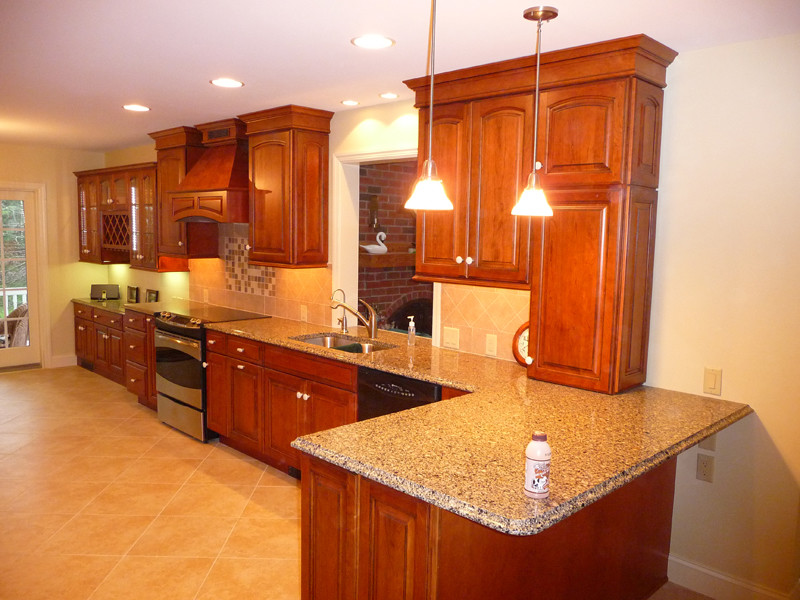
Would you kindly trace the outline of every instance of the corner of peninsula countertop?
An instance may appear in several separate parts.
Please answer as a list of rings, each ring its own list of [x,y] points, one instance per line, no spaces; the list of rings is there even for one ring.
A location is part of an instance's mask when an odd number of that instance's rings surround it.
[[[746,404],[644,386],[613,396],[528,379],[525,369],[515,363],[433,347],[430,340],[418,338],[415,346],[407,346],[405,335],[380,331],[378,340],[396,347],[363,356],[315,346],[294,338],[335,329],[272,317],[268,319],[211,324],[210,329],[346,362],[458,388],[472,393],[437,403],[300,437],[291,445],[304,452],[496,530],[511,535],[532,535],[544,530],[754,411]],[[525,447],[533,430],[546,431],[553,451],[550,498],[533,500],[523,494]],[[354,328],[357,337],[364,337],[362,328]]]

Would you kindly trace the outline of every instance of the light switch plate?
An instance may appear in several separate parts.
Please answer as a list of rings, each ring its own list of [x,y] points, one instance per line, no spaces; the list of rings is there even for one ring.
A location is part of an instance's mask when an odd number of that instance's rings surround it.
[[[721,385],[722,369],[715,369],[706,367],[704,373],[703,392],[708,394],[721,395]]]
[[[497,356],[497,334],[486,334],[486,341],[485,354],[489,356]]]
[[[459,347],[459,338],[460,330],[457,328],[444,326],[443,329],[443,338],[442,343],[443,347],[457,350]]]

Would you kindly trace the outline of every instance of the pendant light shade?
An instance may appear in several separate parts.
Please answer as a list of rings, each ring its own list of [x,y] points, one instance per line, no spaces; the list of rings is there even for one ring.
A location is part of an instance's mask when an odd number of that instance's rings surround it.
[[[548,6],[535,6],[524,11],[523,15],[525,19],[537,21],[536,58],[537,56],[536,73],[534,123],[533,160],[533,170],[529,176],[527,185],[513,209],[511,214],[521,216],[553,216],[553,212],[545,196],[537,177],[536,172],[541,166],[537,159],[538,126],[539,116],[539,100],[540,46],[542,22],[554,19],[558,14],[558,9]]]
[[[423,164],[422,174],[417,181],[411,195],[403,207],[407,209],[418,210],[453,210],[453,205],[447,196],[441,179],[437,176],[435,164],[432,157],[433,117],[434,93],[434,68],[436,0],[432,0],[431,5],[429,51],[430,95],[428,121],[429,125],[428,134],[427,157]]]

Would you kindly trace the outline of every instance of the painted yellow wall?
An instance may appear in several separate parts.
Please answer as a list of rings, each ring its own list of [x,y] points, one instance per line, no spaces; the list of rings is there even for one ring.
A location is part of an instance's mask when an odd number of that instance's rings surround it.
[[[695,480],[696,449],[680,458],[671,554],[785,594],[798,581],[798,510],[800,502],[800,397],[794,373],[800,359],[800,200],[797,158],[800,154],[800,76],[800,34],[680,54],[668,71],[663,133],[648,384],[701,394],[704,366],[723,369],[722,398],[749,403],[757,414],[717,435],[716,478],[712,485]]]
[[[42,268],[39,277],[46,277],[49,297],[41,300],[45,314],[49,311],[51,356],[45,357],[46,364],[56,365],[74,363],[73,313],[70,298],[88,296],[91,283],[105,283],[107,279],[107,267],[78,263],[77,187],[73,171],[104,167],[102,153],[59,148],[0,144],[0,181],[45,185],[46,203],[45,227],[42,234],[46,236],[47,257],[39,257]]]
[[[105,167],[111,167],[148,162],[155,162],[157,157],[154,143],[111,151],[105,153]]]

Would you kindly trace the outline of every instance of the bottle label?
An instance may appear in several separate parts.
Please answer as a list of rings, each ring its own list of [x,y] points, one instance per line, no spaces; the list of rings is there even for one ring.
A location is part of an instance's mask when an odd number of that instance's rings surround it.
[[[526,474],[525,489],[530,492],[536,494],[541,494],[545,495],[549,493],[550,461],[540,461],[528,459],[526,462]]]

